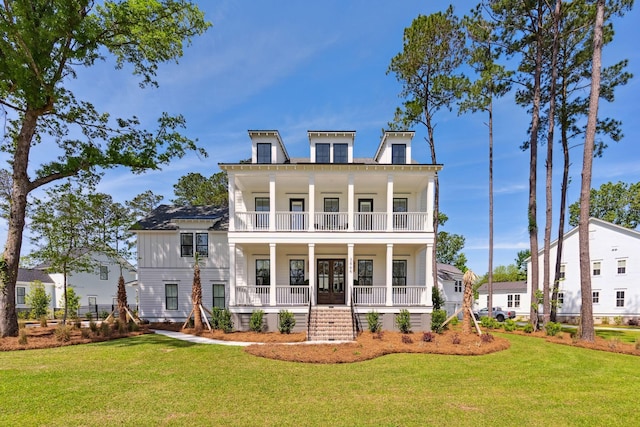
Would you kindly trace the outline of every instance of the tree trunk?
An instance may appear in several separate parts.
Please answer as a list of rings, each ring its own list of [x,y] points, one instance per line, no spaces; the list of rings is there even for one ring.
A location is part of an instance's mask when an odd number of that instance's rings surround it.
[[[0,264],[0,337],[18,336],[18,327],[15,300],[15,290],[21,250],[27,202],[27,196],[30,190],[30,183],[27,172],[31,141],[36,130],[38,113],[29,109],[24,114],[21,128],[15,143],[15,153],[13,157],[12,189],[7,237],[5,247]]]
[[[588,117],[585,138],[580,199],[580,210],[578,230],[579,236],[581,291],[582,304],[581,309],[581,339],[592,343],[595,338],[592,301],[591,274],[589,239],[589,225],[590,195],[592,172],[593,154],[597,122],[598,106],[600,90],[604,16],[605,0],[598,0],[596,4],[596,17],[594,27],[593,44],[592,75]]]
[[[117,297],[118,303],[119,320],[121,325],[124,326],[128,325],[127,318],[126,308],[127,304],[127,297],[125,283],[123,275],[121,270],[118,281]]]
[[[434,185],[434,200],[433,223],[433,231],[434,235],[432,253],[432,274],[434,286],[438,288],[437,253],[438,230],[439,220],[439,181],[437,172],[435,172]],[[427,111],[425,114],[425,122],[428,133],[428,142],[432,164],[436,164],[437,162],[434,137],[434,130],[431,124],[431,117]]]
[[[558,73],[557,66],[559,43],[559,26],[561,7],[561,0],[556,0],[555,9],[553,15],[553,42],[551,68],[551,74],[549,94],[549,105],[547,139],[546,178],[546,198],[544,243],[543,292],[543,308],[544,312],[543,323],[546,325],[550,320],[551,313],[550,292],[551,277],[550,270],[550,255],[552,220],[552,189],[553,181],[552,177],[553,165],[553,152],[555,117],[556,97],[556,82]]]
[[[473,283],[476,279],[475,274],[471,270],[467,270],[463,276],[464,289],[462,306],[463,308],[462,333],[465,334],[472,334],[472,329],[471,308],[473,304]]]
[[[531,129],[530,142],[529,140],[530,158],[529,195],[528,210],[528,227],[530,243],[531,261],[532,266],[531,271],[531,298],[532,304],[530,310],[530,320],[532,325],[536,330],[538,321],[537,317],[538,307],[533,303],[537,300],[536,293],[539,287],[538,236],[536,195],[537,185],[537,149],[539,122],[541,91],[541,85],[542,63],[543,59],[542,52],[542,3],[538,1],[538,18],[536,40],[536,57],[534,73],[534,88]]]
[[[196,333],[202,332],[203,328],[203,323],[201,310],[202,302],[202,293],[200,273],[200,268],[196,257],[194,268],[194,274],[192,290],[192,296],[194,319],[194,328]]]
[[[489,195],[489,243],[488,266],[488,306],[491,310],[493,306],[493,228],[493,152],[493,122],[492,97],[489,102],[488,115],[489,113]]]

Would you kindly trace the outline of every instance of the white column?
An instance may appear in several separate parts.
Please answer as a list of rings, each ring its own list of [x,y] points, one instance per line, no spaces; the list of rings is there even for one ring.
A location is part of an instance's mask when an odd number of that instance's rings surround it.
[[[230,243],[229,246],[229,306],[232,307],[236,305],[236,249],[234,243]]]
[[[315,176],[312,172],[309,176],[308,192],[309,196],[309,206],[308,210],[309,222],[309,231],[315,231]]]
[[[425,256],[426,260],[425,265],[426,265],[425,272],[425,281],[427,289],[426,290],[426,301],[422,301],[424,305],[431,306],[432,304],[432,289],[435,284],[433,274],[433,243],[428,243],[426,247],[426,252]]]
[[[276,185],[275,178],[276,180],[275,174],[269,174],[269,188],[270,206],[270,210],[269,231],[275,231],[276,227],[276,214],[275,216],[276,208],[276,198],[275,191]]]
[[[315,281],[316,277],[316,272],[315,249],[315,244],[311,243],[308,246],[308,250],[309,274],[308,278],[309,284],[309,297],[312,305],[316,305],[316,290],[315,292],[316,285]]]
[[[235,182],[235,175],[231,172],[228,176],[228,204],[229,226],[228,231],[235,231],[235,193],[236,189]]]
[[[426,197],[428,218],[426,231],[432,232],[434,231],[433,226],[433,222],[435,194],[435,182],[433,177],[429,179],[427,186],[427,192]]]
[[[354,203],[355,205],[354,196],[354,176],[351,172],[348,177],[348,231],[353,231],[354,227]]]
[[[345,288],[345,292],[347,292],[346,297],[346,304],[350,307],[353,289],[354,275],[354,244],[350,242],[347,246],[348,253],[347,254],[347,275],[346,280],[347,282]]]
[[[392,286],[393,278],[393,270],[392,272],[393,264],[393,244],[387,244],[386,257],[386,306],[393,306],[393,290]]]
[[[277,280],[276,273],[276,243],[269,243],[270,255],[270,305],[275,306],[277,302],[276,299],[276,284]]]
[[[389,174],[387,178],[387,210],[386,208],[387,216],[387,231],[393,231],[393,196],[394,188],[393,175]]]

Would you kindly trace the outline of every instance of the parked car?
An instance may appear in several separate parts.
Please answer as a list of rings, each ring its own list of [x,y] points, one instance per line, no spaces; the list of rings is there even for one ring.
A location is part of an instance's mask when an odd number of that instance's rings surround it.
[[[516,317],[515,311],[511,310],[505,311],[500,307],[493,307],[492,317],[496,319],[497,321],[502,322],[507,319],[512,319]],[[488,308],[484,308],[474,313],[478,321],[482,317],[489,317],[489,312]]]

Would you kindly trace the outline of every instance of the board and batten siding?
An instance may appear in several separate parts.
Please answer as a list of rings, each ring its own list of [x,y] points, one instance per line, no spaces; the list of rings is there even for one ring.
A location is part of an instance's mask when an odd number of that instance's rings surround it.
[[[186,229],[157,232],[138,232],[138,268],[193,268],[194,257],[180,257],[180,233],[199,233],[208,232],[208,257],[200,257],[200,265],[202,269],[217,268],[227,268],[229,263],[229,253],[227,235],[222,232],[212,232],[205,229]]]

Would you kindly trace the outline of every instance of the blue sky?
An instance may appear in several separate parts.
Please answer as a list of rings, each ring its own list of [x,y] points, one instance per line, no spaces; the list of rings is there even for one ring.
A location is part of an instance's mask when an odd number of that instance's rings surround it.
[[[188,137],[197,138],[210,155],[204,159],[192,154],[158,171],[134,177],[125,170],[108,171],[98,189],[123,202],[148,189],[165,196],[165,204],[173,198],[173,186],[179,177],[193,171],[208,176],[218,171],[218,162],[234,162],[251,156],[248,129],[278,129],[292,158],[308,156],[307,130],[356,130],[355,157],[373,157],[383,130],[401,101],[398,96],[401,88],[394,75],[385,74],[391,59],[402,49],[403,31],[416,16],[444,10],[449,3],[406,0],[395,2],[378,0],[334,1],[258,1],[198,1],[213,27],[186,49],[180,63],[162,65],[158,73],[159,89],[141,89],[129,69],[115,70],[112,60],[81,72],[70,84],[78,98],[92,101],[99,109],[117,116],[137,115],[150,129],[162,111],[186,116]],[[488,270],[488,144],[484,114],[458,116],[455,111],[437,113],[436,144],[438,162],[445,165],[440,175],[441,209],[450,218],[442,230],[465,235],[468,266],[480,275]],[[517,251],[528,248],[527,213],[529,154],[518,148],[527,137],[528,117],[509,94],[495,105],[494,180],[495,201],[494,266],[513,263]],[[637,119],[640,70],[640,52],[634,44],[640,37],[638,8],[616,23],[616,40],[603,51],[606,65],[628,57],[635,79],[619,91],[614,105],[601,105],[601,113],[623,121],[625,138],[619,143],[611,143],[604,156],[594,162],[593,187],[609,181],[637,182],[640,177],[640,126]],[[578,198],[582,147],[572,149],[570,204]],[[424,128],[416,128],[413,155],[419,162],[430,163]],[[539,224],[544,224],[544,187],[539,185]],[[459,15],[468,12],[474,2],[458,1],[453,3]],[[554,174],[555,195],[559,194],[560,162]],[[44,159],[40,146],[33,150],[35,162]],[[539,161],[539,181],[544,184],[544,160]],[[558,146],[555,159],[561,160]],[[6,225],[0,237],[6,237]],[[554,211],[557,218],[557,196]]]

